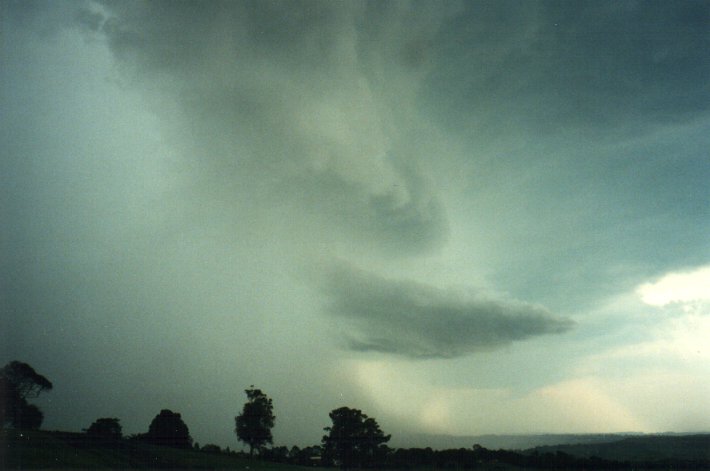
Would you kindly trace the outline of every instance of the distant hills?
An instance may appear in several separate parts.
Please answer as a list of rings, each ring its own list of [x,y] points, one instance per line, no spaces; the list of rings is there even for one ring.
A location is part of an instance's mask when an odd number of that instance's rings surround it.
[[[668,455],[672,447],[689,452],[692,447],[702,447],[710,437],[710,433],[696,434],[671,433],[655,434],[644,434],[635,432],[625,433],[593,434],[495,434],[464,436],[420,434],[393,436],[389,446],[408,448],[424,448],[429,447],[435,450],[470,448],[476,444],[492,450],[502,449],[519,451],[537,449],[541,452],[554,451],[558,450],[579,456],[601,456],[601,452],[613,454],[617,448],[642,449],[647,445],[658,450],[667,450],[664,455]],[[709,459],[710,445],[705,448],[706,454],[696,458],[700,459]]]
[[[539,446],[530,451],[541,454],[562,452],[576,457],[587,458],[596,457],[608,460],[621,461],[652,461],[677,460],[710,461],[710,434],[698,434],[696,435],[650,435],[627,437],[610,442],[582,443],[551,446]]]

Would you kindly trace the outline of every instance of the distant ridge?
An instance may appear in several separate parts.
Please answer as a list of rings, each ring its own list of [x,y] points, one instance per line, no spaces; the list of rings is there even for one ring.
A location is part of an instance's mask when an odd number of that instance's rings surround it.
[[[562,452],[576,457],[585,458],[596,457],[609,460],[620,461],[628,461],[693,460],[710,460],[710,433],[702,434],[673,434],[646,435],[629,437],[624,437],[620,440],[605,443],[569,444],[553,446],[540,446],[528,451],[541,454]]]
[[[460,436],[441,434],[403,434],[393,435],[390,446],[404,448],[423,448],[430,447],[435,450],[470,448],[475,444],[494,450],[500,449],[513,450],[525,450],[538,447],[564,445],[583,445],[601,443],[611,443],[634,437],[661,437],[699,435],[704,434],[680,433],[669,432],[658,434],[646,434],[639,432],[621,432],[619,433],[591,434],[488,434],[482,435]]]

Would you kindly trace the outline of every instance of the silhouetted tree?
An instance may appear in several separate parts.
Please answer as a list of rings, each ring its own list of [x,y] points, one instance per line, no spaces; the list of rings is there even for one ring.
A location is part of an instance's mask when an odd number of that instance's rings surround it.
[[[360,410],[341,407],[330,412],[329,416],[334,424],[330,427],[323,428],[329,433],[322,438],[324,449],[324,458],[338,463],[343,469],[355,466],[360,467],[366,467],[375,465],[381,462],[387,454],[388,449],[385,444],[392,436],[384,434],[375,420],[362,413]]]
[[[120,424],[120,420],[117,418],[99,418],[86,430],[87,436],[93,439],[104,441],[114,441],[122,439],[122,428]]]
[[[29,364],[16,361],[12,361],[0,369],[0,426],[7,424],[19,429],[38,429],[41,425],[44,416],[39,408],[26,402],[28,398],[36,398],[41,392],[51,390],[53,386],[49,380],[35,371]]]
[[[266,443],[271,444],[273,441],[271,430],[274,425],[275,417],[273,413],[273,409],[272,400],[259,389],[255,389],[253,385],[245,391],[248,399],[243,408],[242,413],[235,417],[235,432],[239,440],[247,444],[250,449],[250,456],[253,456],[254,449],[260,450]]]
[[[181,418],[180,413],[175,413],[165,408],[154,418],[149,427],[148,433],[145,435],[145,439],[154,444],[179,448],[190,448],[192,443],[192,438],[190,437],[188,428]]]

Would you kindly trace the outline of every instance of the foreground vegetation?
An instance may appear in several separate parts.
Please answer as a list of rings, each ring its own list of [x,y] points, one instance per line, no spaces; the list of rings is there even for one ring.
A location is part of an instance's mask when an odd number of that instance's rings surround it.
[[[186,449],[154,445],[138,440],[124,439],[99,441],[83,433],[9,430],[0,431],[2,450],[0,454],[0,469],[237,469],[253,471],[323,471],[328,468],[314,466],[315,462],[307,466],[290,463],[290,457],[277,453],[270,453],[273,449],[264,450],[263,456],[250,458],[247,453],[221,450],[214,446]],[[505,471],[542,469],[675,470],[699,470],[710,469],[710,434],[691,437],[664,437],[662,446],[656,437],[629,442],[625,448],[626,452],[635,452],[640,458],[642,449],[649,447],[674,447],[677,440],[685,442],[687,446],[683,454],[694,458],[669,458],[651,459],[652,454],[641,460],[619,460],[589,456],[574,455],[558,450],[539,449],[522,452],[506,450],[491,450],[481,447],[435,451],[431,449],[391,449],[379,464],[370,464],[369,469],[412,470],[455,470],[472,469],[482,471]],[[585,454],[580,446],[576,451]]]
[[[86,434],[65,432],[32,431],[0,430],[0,442],[4,446],[0,458],[0,469],[38,469],[47,468],[72,469],[243,469],[254,471],[279,471],[305,469],[300,467],[278,463],[252,459],[241,453],[211,452],[152,445],[140,441],[123,439],[114,441],[98,441],[88,438]]]

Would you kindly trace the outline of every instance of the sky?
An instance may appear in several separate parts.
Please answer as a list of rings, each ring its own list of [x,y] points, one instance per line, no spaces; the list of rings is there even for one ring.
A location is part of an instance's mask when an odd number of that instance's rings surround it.
[[[162,408],[180,412],[195,441],[239,448],[233,429],[251,384],[274,399],[275,445],[318,444],[332,408],[352,406],[375,418],[395,446],[405,446],[411,434],[479,434],[710,431],[710,45],[710,1],[330,1],[9,1],[2,2],[0,52],[0,362],[25,361],[54,383],[54,389],[37,400],[45,415],[44,428],[79,431],[100,417],[119,417],[125,434],[144,432]]]

